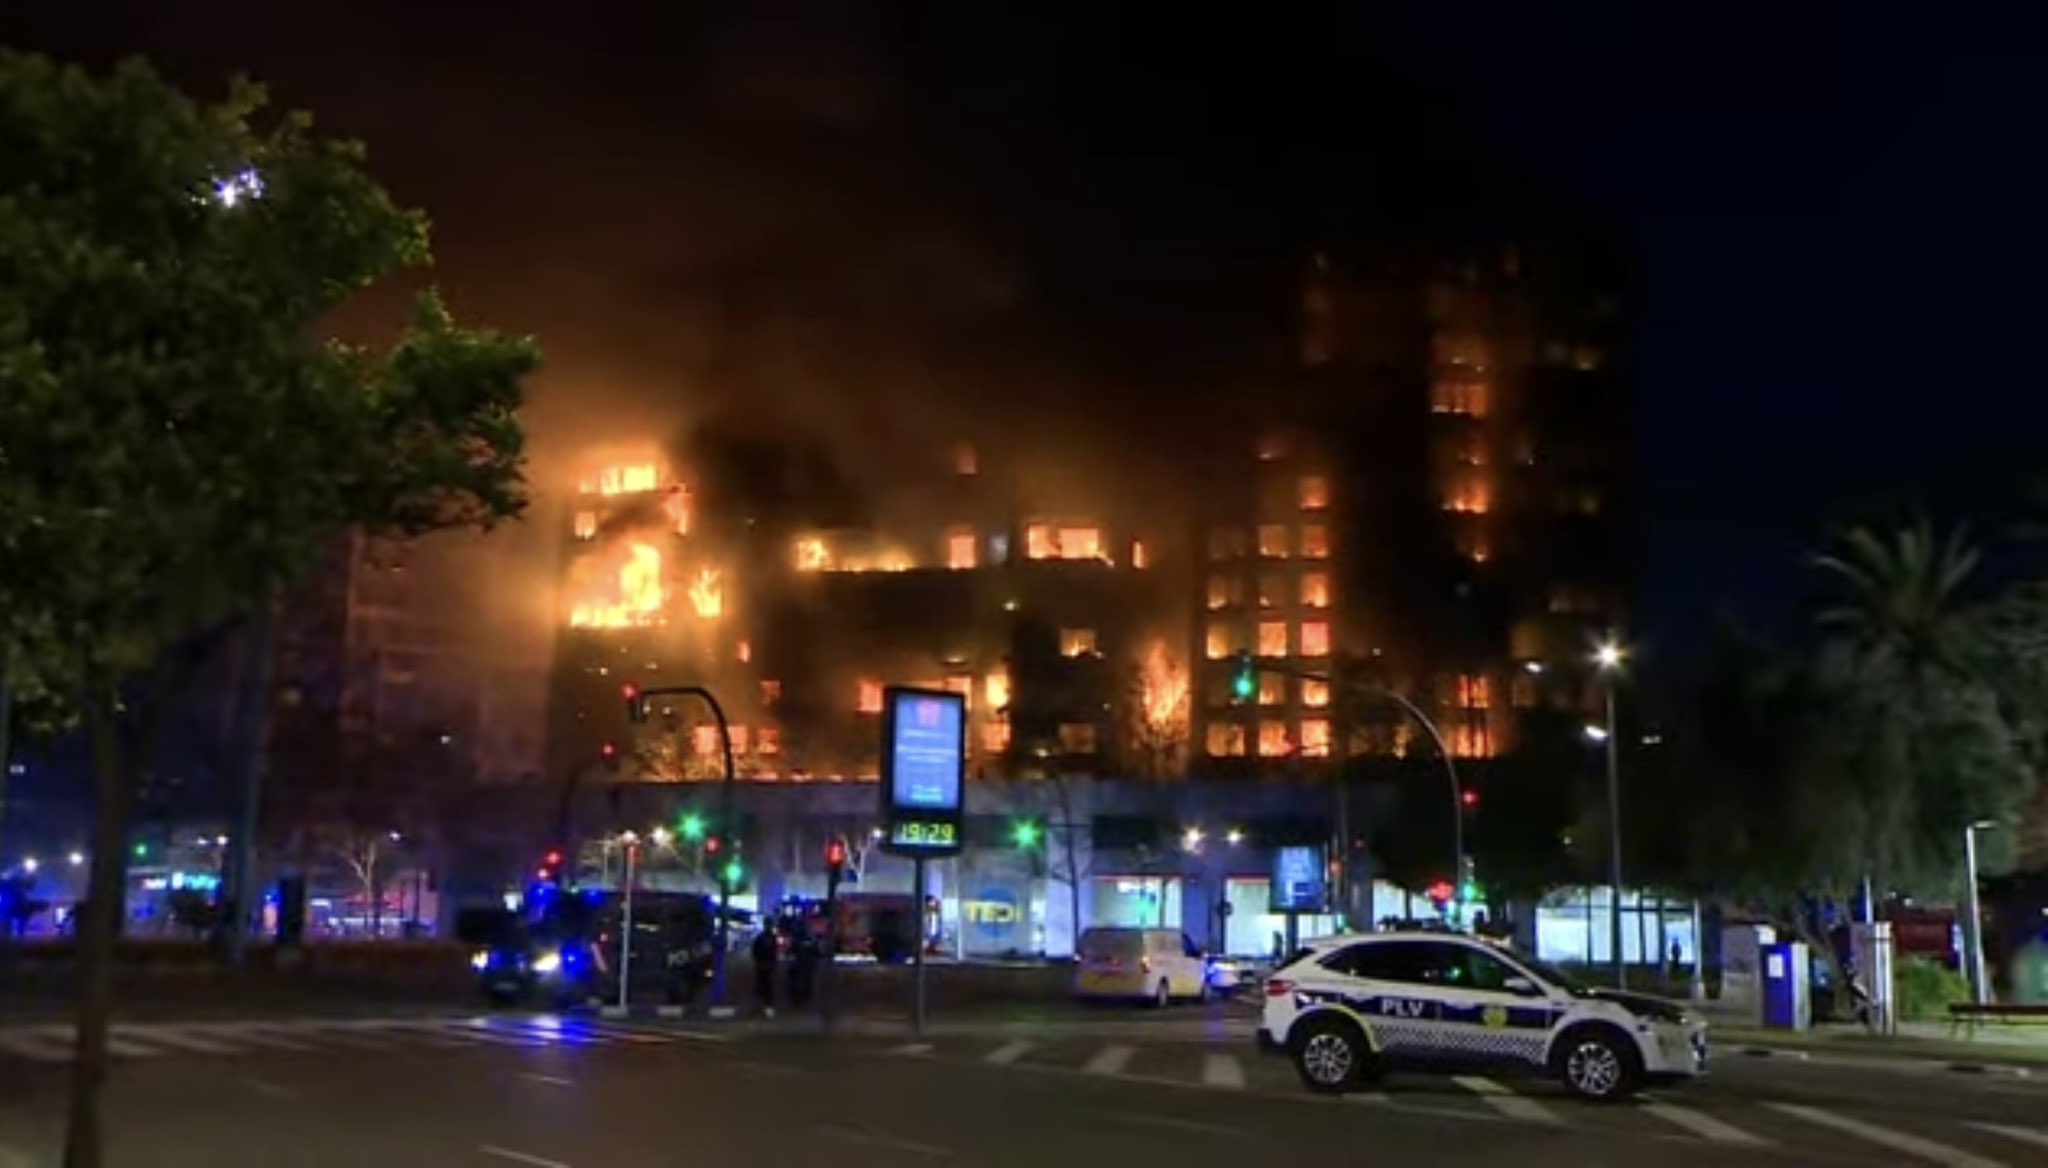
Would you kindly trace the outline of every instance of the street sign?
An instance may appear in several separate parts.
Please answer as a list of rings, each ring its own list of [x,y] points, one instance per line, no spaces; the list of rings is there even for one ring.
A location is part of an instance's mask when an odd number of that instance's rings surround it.
[[[958,855],[962,847],[963,803],[966,715],[964,696],[954,692],[893,687],[885,691],[882,721],[881,784],[883,846],[895,854],[917,857]]]

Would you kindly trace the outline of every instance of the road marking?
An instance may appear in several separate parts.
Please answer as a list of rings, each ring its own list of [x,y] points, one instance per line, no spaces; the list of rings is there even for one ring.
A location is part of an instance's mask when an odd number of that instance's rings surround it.
[[[1114,1113],[1108,1117],[1122,1122],[1200,1135],[1241,1138],[1244,1133],[1232,1127],[1169,1116],[1140,1113]]]
[[[1691,1108],[1661,1103],[1646,1103],[1639,1108],[1645,1113],[1713,1142],[1748,1147],[1768,1147],[1771,1142],[1706,1113]]]
[[[479,1145],[479,1154],[503,1159],[516,1163],[533,1166],[533,1168],[571,1168],[567,1163],[534,1156],[514,1150],[492,1145]]]
[[[892,1055],[911,1057],[929,1055],[933,1049],[932,1043],[910,1043],[893,1048],[888,1052]]]
[[[995,1065],[1009,1065],[1014,1063],[1035,1047],[1035,1043],[1024,1041],[1013,1041],[995,1049],[986,1056],[985,1061]]]
[[[190,1028],[204,1034],[216,1035],[244,1044],[288,1050],[303,1051],[316,1049],[311,1044],[277,1033],[280,1028],[260,1023],[242,1022],[194,1023]]]
[[[1521,1097],[1495,1081],[1483,1077],[1459,1076],[1452,1079],[1453,1083],[1477,1095],[1494,1110],[1509,1118],[1527,1122],[1559,1124],[1563,1121],[1554,1111],[1533,1100]]]
[[[74,1054],[71,1048],[61,1037],[31,1031],[0,1033],[0,1051],[18,1057],[41,1063],[68,1063]]]
[[[244,1086],[254,1092],[275,1099],[297,1098],[297,1092],[280,1084],[262,1079],[246,1078],[241,1081]]]
[[[1950,1168],[2001,1168],[1998,1163],[1937,1142],[1869,1123],[1812,1106],[1784,1103],[1769,1103],[1765,1105],[1776,1111],[1851,1135],[1880,1146]]]
[[[1349,1094],[1343,1097],[1348,1101],[1357,1104],[1378,1106],[1392,1104],[1392,1097],[1385,1091],[1362,1091]]]
[[[2048,1129],[2019,1127],[2019,1126],[1972,1122],[1968,1126],[2016,1141],[2041,1147],[2048,1148]]]
[[[563,1077],[537,1073],[522,1072],[519,1077],[534,1082],[554,1086],[569,1086],[573,1085],[570,1079]]]
[[[1092,1057],[1083,1068],[1084,1072],[1093,1075],[1111,1076],[1121,1073],[1135,1055],[1135,1048],[1127,1045],[1111,1045],[1103,1048]]]
[[[133,1041],[110,1029],[106,1037],[106,1052],[117,1057],[136,1058],[161,1057],[168,1052],[156,1047]]]
[[[1205,1085],[1222,1088],[1241,1089],[1247,1084],[1243,1067],[1235,1056],[1221,1053],[1209,1053],[1204,1056],[1201,1078]]]
[[[827,1124],[816,1128],[820,1133],[847,1143],[863,1146],[876,1146],[938,1158],[947,1158],[954,1155],[953,1149],[904,1139],[879,1130],[863,1130]]]
[[[122,1035],[178,1050],[204,1054],[233,1054],[244,1053],[243,1048],[188,1033],[183,1028],[158,1024],[131,1024],[121,1027]]]

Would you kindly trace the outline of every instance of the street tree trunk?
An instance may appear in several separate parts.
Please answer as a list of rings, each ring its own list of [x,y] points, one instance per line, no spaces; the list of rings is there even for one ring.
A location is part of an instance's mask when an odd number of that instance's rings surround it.
[[[236,828],[232,840],[231,879],[223,904],[223,921],[229,964],[238,968],[246,964],[252,923],[262,902],[258,865],[257,837],[261,820],[261,797],[267,762],[281,601],[273,597],[260,609],[251,628],[248,667],[238,709],[234,766],[239,785]]]
[[[88,893],[76,932],[77,990],[76,1042],[63,1168],[101,1168],[103,1157],[101,1102],[107,1071],[106,1048],[110,1017],[113,952],[125,912],[126,830],[133,793],[134,744],[124,742],[115,696],[111,691],[95,694],[86,713],[93,762],[94,820]]]
[[[1070,926],[1073,952],[1078,955],[1082,930],[1081,907],[1081,873],[1070,789],[1066,778],[1062,777],[1056,780],[1056,790],[1059,801],[1062,823],[1061,829],[1066,863],[1066,872],[1070,903]]]

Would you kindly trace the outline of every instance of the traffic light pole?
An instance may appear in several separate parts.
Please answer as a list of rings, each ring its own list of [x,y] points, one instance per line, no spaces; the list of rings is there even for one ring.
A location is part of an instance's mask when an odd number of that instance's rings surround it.
[[[1255,665],[1254,669],[1265,669],[1332,686],[1340,685],[1368,696],[1385,699],[1407,713],[1430,737],[1443,761],[1449,785],[1451,799],[1454,866],[1451,883],[1461,897],[1468,873],[1463,832],[1464,809],[1463,790],[1453,755],[1435,723],[1412,701],[1389,687],[1369,685],[1346,679],[1341,681],[1329,674],[1275,668],[1265,665]],[[1349,872],[1348,839],[1340,839],[1340,856],[1345,862],[1339,872],[1348,890]],[[1344,789],[1340,778],[1337,785],[1340,813]]]
[[[708,688],[692,685],[641,690],[628,686],[626,699],[630,721],[637,724],[645,721],[645,698],[657,696],[694,696],[702,699],[711,710],[717,726],[723,759],[723,771],[718,829],[735,855],[736,769],[728,720],[721,704]],[[728,955],[730,936],[730,909],[733,882],[722,865],[718,873],[720,894],[710,1007],[717,1014],[728,1006]]]

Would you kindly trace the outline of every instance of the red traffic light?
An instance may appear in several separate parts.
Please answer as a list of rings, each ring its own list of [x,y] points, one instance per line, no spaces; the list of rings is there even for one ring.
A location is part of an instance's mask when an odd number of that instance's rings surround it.
[[[704,849],[707,854],[715,854],[721,850],[722,844],[720,837],[713,835],[705,839]]]
[[[640,694],[639,687],[632,683],[627,683],[622,686],[622,694],[625,700],[629,702],[637,700]]]
[[[550,867],[554,867],[558,866],[562,863],[563,857],[561,852],[554,850],[550,850],[546,855],[544,859],[545,864]]]
[[[1479,805],[1480,799],[1478,792],[1471,789],[1464,789],[1460,795],[1460,804],[1467,809],[1475,808]]]
[[[1425,894],[1430,900],[1440,902],[1448,902],[1454,897],[1455,889],[1448,881],[1438,881],[1429,886]]]
[[[834,867],[842,866],[846,860],[846,848],[843,841],[834,839],[828,843],[825,854],[827,864]]]
[[[618,745],[611,741],[605,741],[600,748],[600,756],[601,762],[608,770],[617,771],[620,766],[620,757]]]

